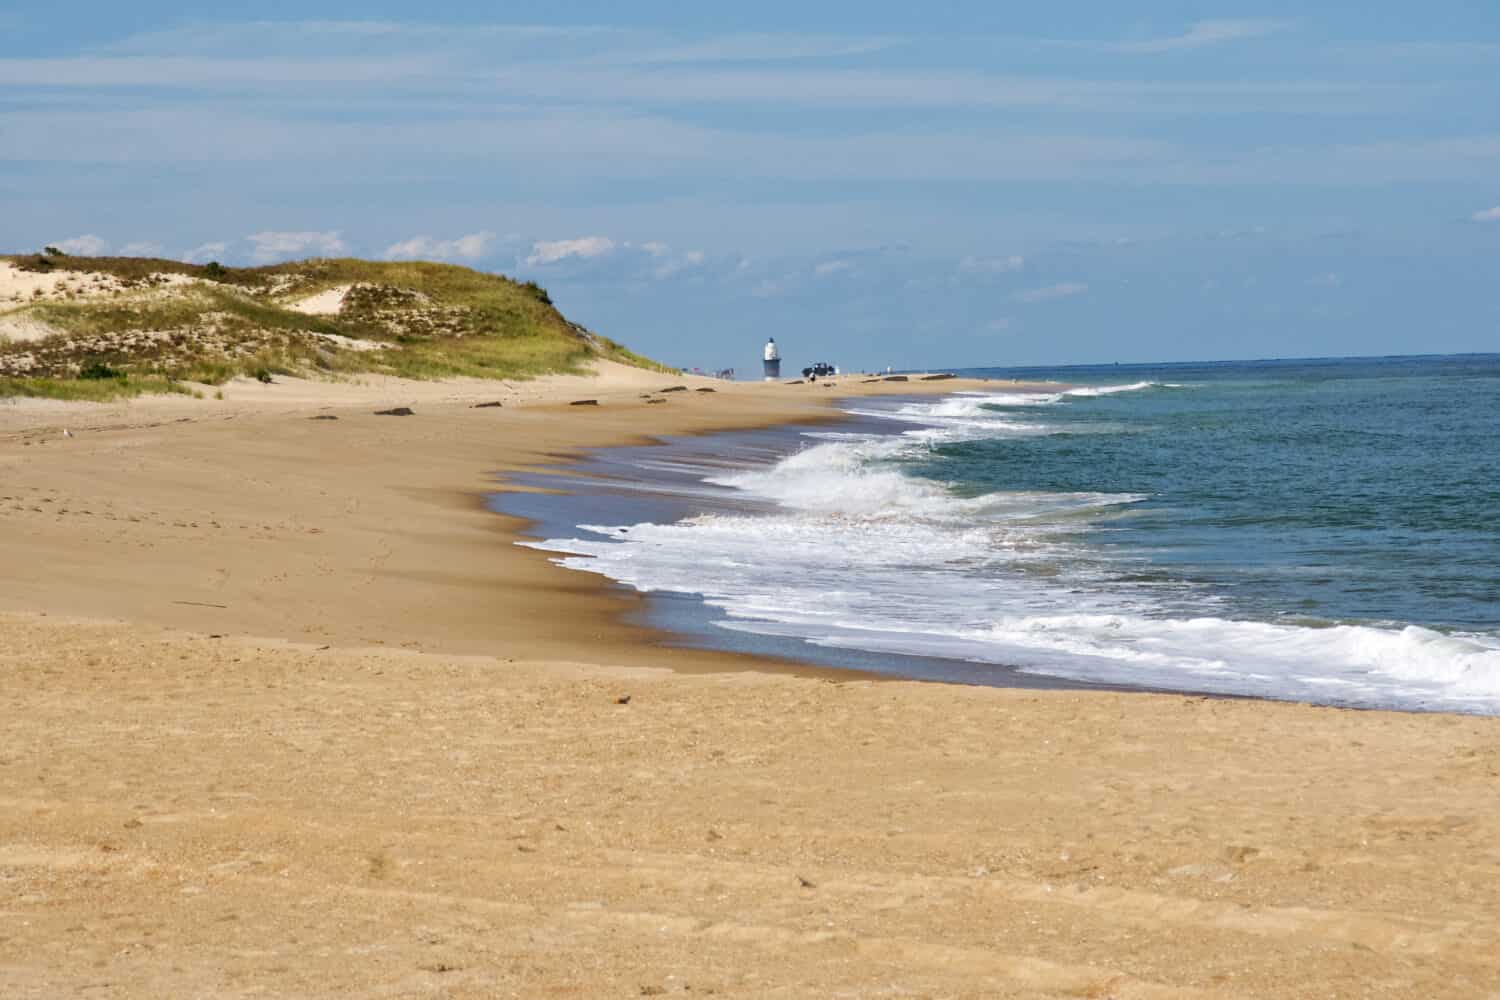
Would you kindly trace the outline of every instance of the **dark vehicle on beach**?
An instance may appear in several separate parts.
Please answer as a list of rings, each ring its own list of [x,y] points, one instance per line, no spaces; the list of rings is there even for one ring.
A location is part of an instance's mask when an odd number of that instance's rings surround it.
[[[809,378],[824,377],[837,374],[837,370],[835,366],[824,362],[818,362],[813,365],[802,369],[803,376]]]

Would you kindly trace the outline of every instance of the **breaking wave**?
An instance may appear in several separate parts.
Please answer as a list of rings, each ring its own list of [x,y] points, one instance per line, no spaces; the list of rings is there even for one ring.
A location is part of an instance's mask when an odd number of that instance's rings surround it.
[[[1236,620],[1222,615],[1218,597],[1169,580],[1138,580],[1111,554],[1088,544],[1087,534],[1146,498],[1132,493],[1002,491],[969,497],[911,470],[936,444],[978,438],[1055,433],[1067,423],[1036,418],[1094,396],[1178,385],[1144,382],[1039,393],[979,393],[885,406],[862,401],[853,412],[890,421],[897,434],[813,433],[810,446],[771,465],[708,476],[705,481],[774,504],[771,514],[712,513],[669,524],[583,525],[581,537],[526,543],[558,553],[561,565],[601,573],[640,590],[699,594],[725,629],[800,639],[823,646],[969,661],[980,681],[1004,668],[1108,684],[1245,695],[1362,706],[1500,711],[1500,639],[1476,633],[1445,633],[1414,626]]]

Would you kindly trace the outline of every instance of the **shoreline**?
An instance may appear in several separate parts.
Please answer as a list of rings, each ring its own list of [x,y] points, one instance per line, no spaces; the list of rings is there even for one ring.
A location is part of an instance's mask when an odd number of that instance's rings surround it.
[[[603,578],[555,567],[545,553],[515,545],[522,525],[487,507],[487,498],[505,487],[506,476],[581,459],[590,449],[651,444],[664,436],[836,421],[835,400],[856,395],[913,395],[912,383],[840,384],[837,398],[818,387],[731,383],[695,376],[665,376],[608,364],[604,380],[563,376],[521,384],[512,406],[476,411],[472,404],[506,399],[501,387],[473,380],[424,384],[365,379],[372,387],[287,381],[267,389],[240,385],[227,403],[165,398],[86,408],[42,404],[0,410],[0,474],[27,458],[60,458],[60,449],[86,452],[58,483],[47,480],[0,501],[0,515],[20,516],[37,536],[11,562],[48,570],[0,579],[0,609],[41,610],[56,614],[350,647],[395,644],[443,652],[583,658],[602,655],[634,665],[647,658],[722,660],[731,669],[754,668],[754,658],[658,644],[661,632],[625,621],[644,599]],[[130,577],[136,568],[103,551],[128,521],[132,535],[154,519],[160,531],[149,541],[182,592],[151,603]],[[590,618],[588,640],[552,628],[545,643],[486,626],[487,599],[496,588],[525,607],[497,610],[547,625],[551,600],[526,600],[526,591],[569,601],[568,626],[580,612]],[[214,513],[233,499],[235,470],[207,452],[225,448],[250,451],[280,482],[261,478],[260,504],[245,504],[241,523],[232,527]],[[297,565],[284,574],[262,574],[259,558],[229,549],[217,567],[190,542],[223,537],[234,528]],[[431,519],[428,538],[405,538],[410,558],[396,573],[381,552],[383,526],[428,517],[433,509],[466,512],[463,526]],[[336,573],[357,575],[366,589],[382,591],[383,613],[358,615],[348,601],[322,599],[315,584]],[[172,502],[190,498],[197,506],[171,517],[149,509],[91,510],[106,499],[88,497],[102,486],[115,495]],[[417,485],[393,487],[379,461],[382,448],[412,459],[414,442],[425,461]],[[302,482],[325,449],[350,448],[348,422],[362,453],[317,484]],[[422,583],[444,590],[444,612],[438,620],[413,613],[412,602],[437,603],[420,591]],[[131,461],[142,451],[160,458],[161,472],[178,488],[162,489]],[[463,577],[422,568],[441,529],[445,564],[464,566]],[[691,386],[665,405],[647,406],[640,395],[675,383]],[[56,586],[55,555],[81,563],[64,586]],[[418,410],[411,418],[373,417],[373,409],[408,403]],[[955,380],[918,384],[917,394],[942,394],[966,387]],[[283,612],[310,603],[327,615],[288,622]],[[291,510],[276,524],[251,524],[258,510]],[[489,562],[476,557],[497,535],[505,550]],[[490,443],[481,437],[487,424],[509,432],[506,440]],[[598,394],[604,406],[573,409],[570,400]],[[100,541],[77,554],[79,530]],[[52,524],[26,515],[63,511]],[[365,516],[374,499],[383,499],[379,518]],[[319,545],[339,533],[338,545]],[[65,427],[74,438],[56,440]]]
[[[570,550],[542,545],[549,538],[569,539],[580,535],[579,524],[671,523],[706,512],[771,514],[776,504],[741,494],[701,493],[701,472],[731,473],[768,467],[817,441],[806,436],[808,428],[831,427],[839,433],[899,435],[904,426],[853,413],[844,404],[856,404],[860,397],[840,397],[830,401],[838,410],[820,421],[710,431],[688,436],[661,437],[645,445],[608,445],[587,450],[571,459],[506,477],[503,489],[492,495],[490,507],[502,516],[521,518],[516,544],[540,552],[559,567]],[[1079,680],[998,664],[984,665],[990,676],[983,680],[963,661],[928,655],[821,646],[809,639],[719,628],[722,613],[709,609],[700,594],[657,590],[641,591],[592,567],[590,559],[564,568],[594,577],[637,602],[637,607],[621,612],[626,623],[647,629],[657,647],[688,649],[749,659],[752,670],[770,662],[796,673],[852,679],[922,681],[1030,689],[1162,693],[1201,695],[1207,692]],[[909,395],[889,398],[902,404],[924,398]],[[528,498],[539,494],[547,498],[539,503]]]
[[[612,370],[599,380],[560,378],[541,384],[231,385],[225,399],[63,410],[0,407],[0,812],[0,978],[19,996],[279,995],[914,995],[1159,998],[1403,995],[1478,998],[1500,992],[1499,719],[1162,694],[996,688],[830,676],[656,644],[616,617],[639,600],[509,541],[515,527],[484,504],[492,478],[613,441],[825,417],[823,388],[725,384]],[[648,406],[640,393],[680,383],[721,390]],[[393,404],[413,407],[411,418],[373,416]]]

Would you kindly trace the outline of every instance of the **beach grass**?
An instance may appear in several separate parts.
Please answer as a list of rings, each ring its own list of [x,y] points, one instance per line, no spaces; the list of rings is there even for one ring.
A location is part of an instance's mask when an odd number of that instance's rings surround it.
[[[201,396],[200,392],[180,382],[158,375],[131,376],[125,375],[112,378],[16,378],[0,377],[0,398],[32,398],[64,401],[107,402],[130,398],[144,394],[173,394]]]
[[[621,344],[608,338],[600,338],[606,345],[608,358],[631,366],[665,374],[678,374],[681,370],[660,363],[644,356],[640,355]]]
[[[44,302],[29,308],[32,315],[49,326],[74,336],[108,334],[123,331],[166,331],[192,328],[209,317],[220,327],[292,332],[339,333],[337,326],[323,317],[307,315],[226,290],[205,286],[192,286],[180,292],[153,296],[134,296],[120,299],[91,302]]]
[[[583,345],[541,335],[524,335],[501,338],[441,338],[380,351],[375,359],[367,359],[361,366],[380,373],[405,378],[425,380],[458,377],[509,379],[524,378],[551,373],[580,373],[585,363],[598,355]]]
[[[59,254],[26,254],[22,255],[0,255],[0,260],[8,261],[24,272],[49,273],[70,271],[109,275],[128,284],[149,282],[157,275],[177,274],[238,285],[251,286],[264,283],[263,268],[232,268],[212,263],[198,264],[153,257],[102,257]]]

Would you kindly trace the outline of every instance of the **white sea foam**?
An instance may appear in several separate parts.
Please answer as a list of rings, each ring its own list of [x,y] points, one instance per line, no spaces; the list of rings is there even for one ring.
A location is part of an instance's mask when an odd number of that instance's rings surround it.
[[[1077,387],[1065,391],[1062,395],[1083,398],[1102,396],[1125,392],[1130,392],[1159,387],[1180,387],[1173,384],[1167,384],[1145,381],[1122,385]]]
[[[561,554],[561,564],[604,574],[640,590],[698,594],[721,614],[722,628],[798,638],[820,645],[970,661],[981,674],[989,664],[1093,682],[1366,705],[1500,712],[1500,636],[1449,635],[1418,627],[1310,626],[1220,617],[1216,602],[1177,586],[1127,584],[1107,555],[1078,539],[1078,521],[1105,517],[1143,498],[1128,494],[999,492],[977,497],[956,497],[943,484],[906,475],[902,465],[940,440],[1047,432],[991,407],[996,394],[961,396],[866,413],[917,426],[890,437],[823,433],[816,444],[769,466],[711,476],[706,481],[774,502],[778,511],[762,517],[715,513],[672,524],[587,525],[583,537],[534,543]],[[1096,389],[1132,392],[1150,383]]]

